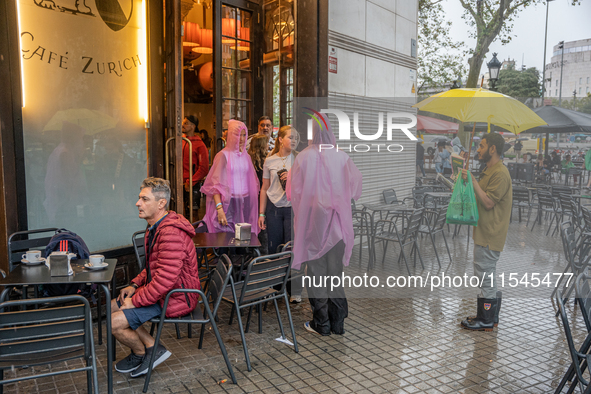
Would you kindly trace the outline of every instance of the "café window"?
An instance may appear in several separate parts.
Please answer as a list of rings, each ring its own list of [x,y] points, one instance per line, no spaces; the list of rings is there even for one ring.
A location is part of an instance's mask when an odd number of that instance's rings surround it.
[[[229,119],[236,119],[244,122],[247,126],[251,126],[252,110],[252,88],[253,80],[251,58],[251,48],[253,44],[251,39],[252,13],[248,11],[227,5],[222,5],[222,35],[221,39],[222,47],[222,109],[223,129],[227,129]]]
[[[275,129],[292,123],[293,117],[293,91],[294,83],[295,37],[294,2],[290,0],[275,0],[264,4],[264,40],[265,44],[263,57],[265,85],[264,106],[266,114],[272,114]]]
[[[91,251],[115,248],[130,244],[131,233],[145,228],[146,222],[138,218],[137,201],[141,183],[147,173],[146,127],[149,123],[146,52],[146,0],[132,0],[125,2],[76,2],[61,0],[45,2],[18,0],[23,96],[22,113],[28,229],[35,229],[51,227],[66,228],[80,235]]]

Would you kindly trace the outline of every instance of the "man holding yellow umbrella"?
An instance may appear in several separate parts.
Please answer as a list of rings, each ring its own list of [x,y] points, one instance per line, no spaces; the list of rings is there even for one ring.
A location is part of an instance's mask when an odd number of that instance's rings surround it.
[[[492,331],[497,324],[501,303],[501,293],[496,286],[496,266],[505,243],[508,230],[512,206],[512,186],[510,174],[501,159],[504,145],[504,138],[496,133],[484,135],[479,145],[478,152],[479,159],[487,164],[478,181],[465,169],[463,171],[463,179],[472,176],[479,217],[478,223],[473,233],[474,247],[474,275],[484,279],[480,286],[480,291],[477,301],[477,316],[469,317],[460,323],[463,328],[480,331]],[[527,107],[517,100],[505,95],[483,89],[454,89],[433,96],[415,105],[419,110],[441,114],[457,119],[464,123],[474,123],[471,139],[474,137],[475,122],[487,122],[490,128],[491,123],[517,134],[533,127],[546,124],[543,120]],[[468,163],[471,155],[472,139],[468,143],[469,148]]]

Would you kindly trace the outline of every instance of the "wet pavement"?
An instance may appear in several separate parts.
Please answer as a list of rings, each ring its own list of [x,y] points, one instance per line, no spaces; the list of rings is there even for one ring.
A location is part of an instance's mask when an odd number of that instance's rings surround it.
[[[433,292],[428,287],[413,293],[408,288],[390,292],[381,288],[347,289],[349,309],[345,335],[324,337],[307,332],[302,326],[312,315],[305,296],[301,304],[291,306],[300,353],[295,353],[292,346],[275,340],[280,335],[273,307],[263,312],[263,333],[259,335],[256,317],[246,337],[253,367],[251,372],[247,371],[237,323],[228,326],[230,306],[221,304],[219,327],[238,381],[237,385],[232,384],[213,333],[208,329],[202,350],[197,349],[199,327],[194,326],[193,339],[187,338],[186,325],[181,325],[182,339],[178,340],[171,324],[164,329],[162,341],[173,355],[155,370],[151,380],[149,392],[160,393],[281,393],[285,392],[396,393],[552,393],[568,367],[570,360],[561,324],[550,296],[555,278],[549,287],[533,289],[524,282],[512,289],[506,282],[499,326],[492,332],[471,332],[460,328],[459,323],[466,316],[475,314],[475,289],[443,288]],[[565,261],[560,236],[546,236],[547,223],[532,229],[514,220],[511,225],[505,249],[498,264],[497,273],[516,273],[520,281],[525,273],[543,275],[563,272]],[[452,254],[451,263],[440,238],[436,242],[443,266],[439,269],[430,238],[420,239],[420,250],[426,268],[422,271],[418,262],[414,273],[423,277],[447,273],[459,276],[472,273],[472,244],[464,229],[456,238],[446,231]],[[5,386],[5,393],[77,393],[87,392],[84,372],[24,382]],[[381,263],[382,247],[377,245],[377,266],[368,272],[368,250],[364,248],[361,263],[359,259],[359,246],[355,247],[347,275],[376,275],[384,284],[388,276],[407,275],[406,267],[397,263],[399,246],[389,245],[385,265]],[[115,393],[140,393],[145,380],[114,372]],[[570,301],[567,307],[577,344],[584,338],[585,328],[581,315]],[[100,393],[106,392],[106,345],[97,346]],[[52,366],[52,370],[79,367],[82,361]],[[127,355],[127,350],[118,344],[118,360]],[[280,303],[284,325],[288,327],[284,304]],[[29,370],[16,370],[18,376],[28,375]],[[5,378],[15,373],[6,371]]]

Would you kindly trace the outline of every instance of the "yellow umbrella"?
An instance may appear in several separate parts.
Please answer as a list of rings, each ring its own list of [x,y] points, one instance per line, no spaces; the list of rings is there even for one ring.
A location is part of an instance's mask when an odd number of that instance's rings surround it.
[[[490,130],[491,123],[517,134],[537,126],[546,125],[546,122],[524,104],[513,98],[500,93],[480,88],[460,88],[446,91],[432,96],[412,106],[420,110],[445,115],[459,120],[464,123],[474,123],[472,137],[474,136],[476,122],[487,122]]]
[[[93,135],[100,132],[114,128],[117,124],[118,120],[100,111],[83,108],[74,108],[70,109],[57,111],[47,124],[46,124],[42,132],[51,131],[58,131],[62,129],[62,124],[65,121],[75,124],[84,128],[87,135]]]

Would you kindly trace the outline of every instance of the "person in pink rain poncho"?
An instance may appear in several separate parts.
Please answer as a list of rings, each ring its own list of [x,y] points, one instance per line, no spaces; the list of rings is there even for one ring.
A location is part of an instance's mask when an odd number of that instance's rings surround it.
[[[244,123],[234,120],[230,120],[228,126],[228,137],[226,147],[216,154],[212,167],[200,191],[207,196],[206,203],[206,213],[204,219],[210,233],[227,232],[235,232],[235,223],[250,223],[252,227],[252,232],[258,235],[259,231],[258,222],[258,202],[259,184],[253,164],[245,149],[247,129]]]
[[[307,275],[312,278],[311,287],[307,282],[309,299],[313,310],[313,320],[305,323],[305,329],[323,335],[344,334],[344,320],[348,314],[348,305],[343,287],[335,288],[331,290],[327,287],[316,287],[314,283],[319,284],[321,276],[342,276],[343,266],[348,266],[352,251],[354,239],[351,204],[352,199],[357,200],[362,194],[362,175],[346,153],[336,150],[335,138],[326,115],[321,115],[320,125],[313,123],[313,139],[309,140],[308,147],[297,156],[289,173],[286,190],[288,199],[292,202],[294,221],[293,269],[300,269],[302,263],[307,262]]]

